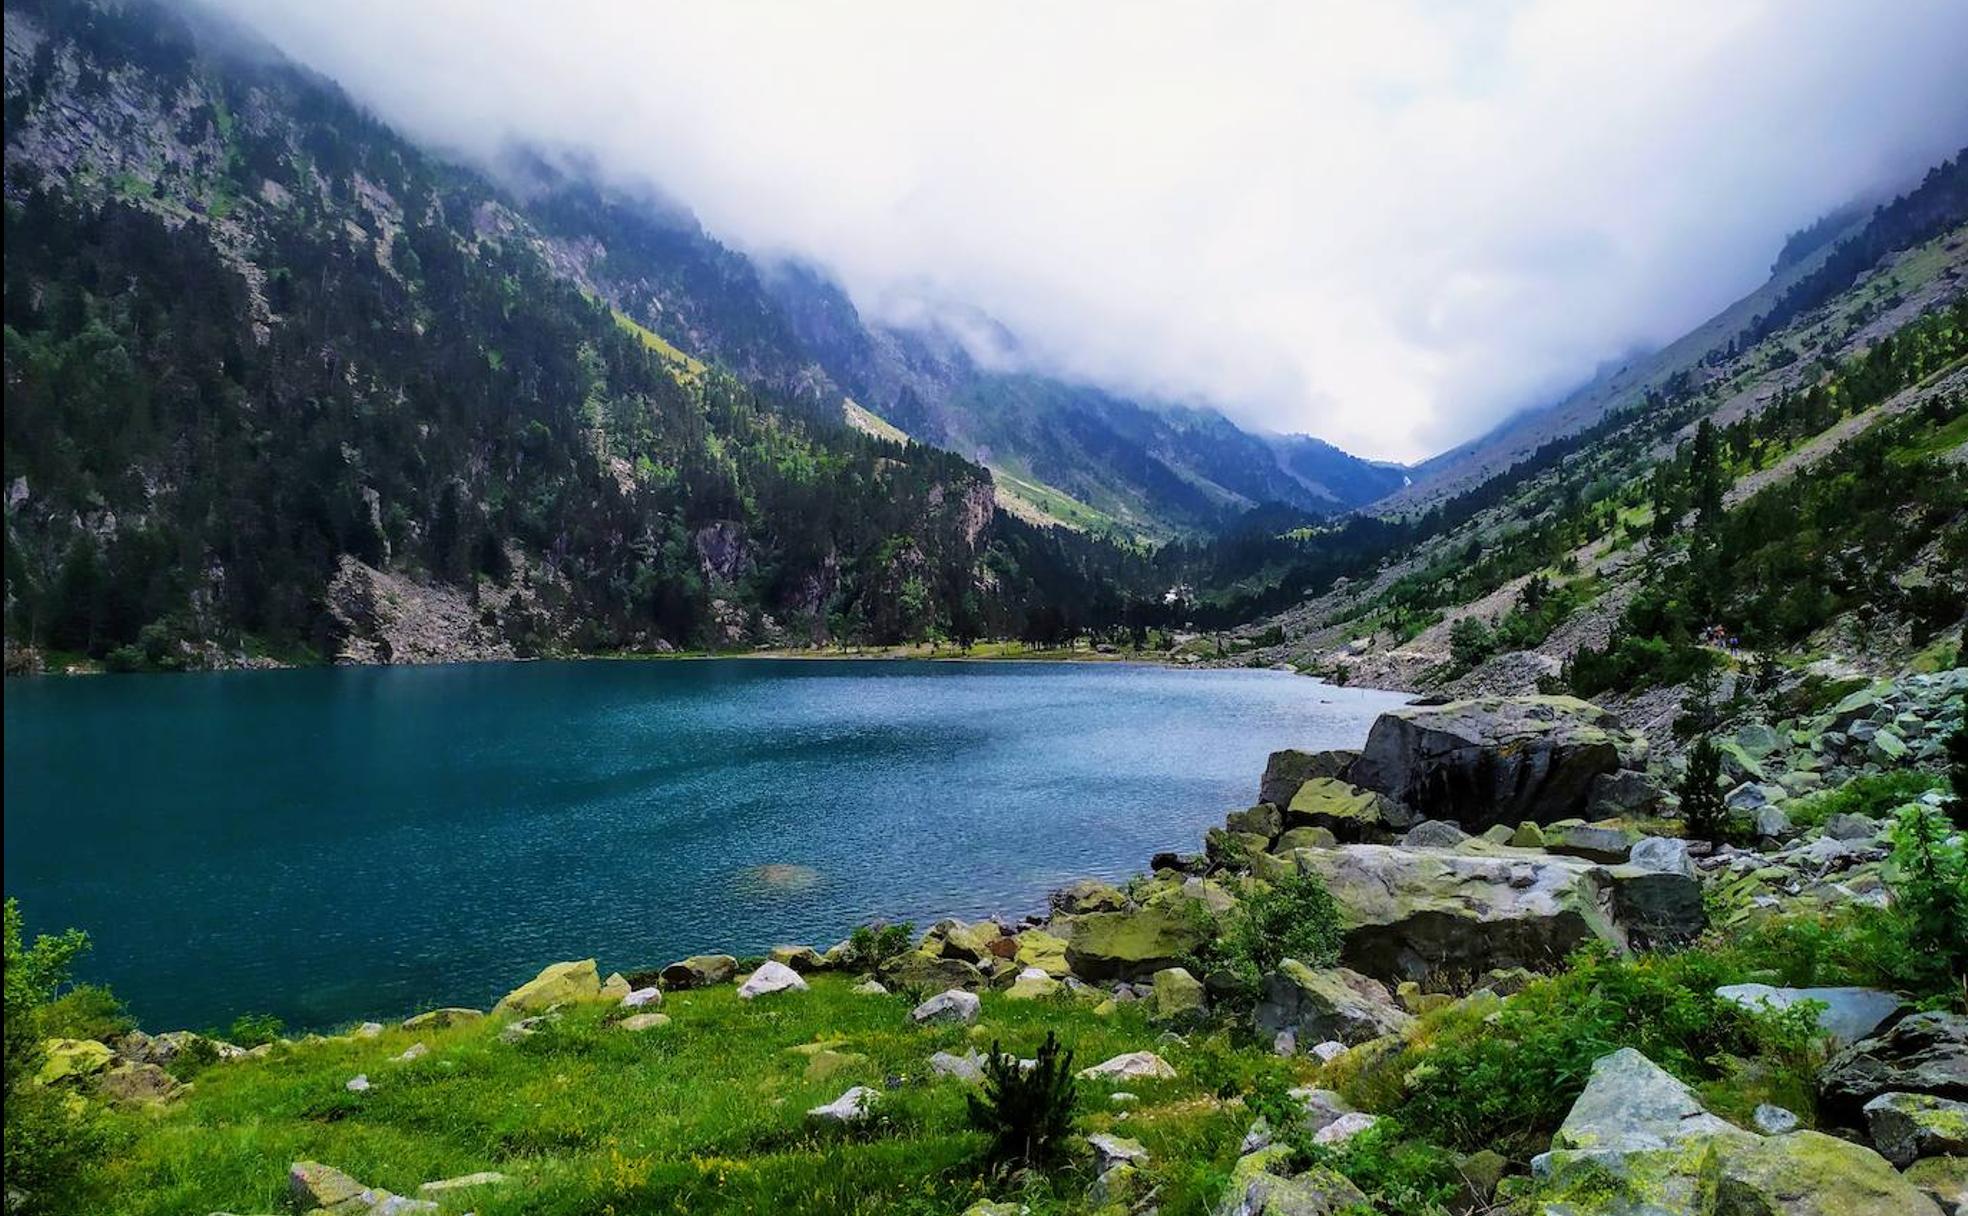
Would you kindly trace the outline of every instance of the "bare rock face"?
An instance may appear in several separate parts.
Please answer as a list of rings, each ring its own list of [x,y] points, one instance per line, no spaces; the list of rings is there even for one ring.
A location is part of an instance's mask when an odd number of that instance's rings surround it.
[[[1864,1104],[1881,1095],[1894,1092],[1928,1094],[1960,1101],[1968,1099],[1968,1016],[1935,1012],[1913,1014],[1901,1020],[1884,1034],[1861,1040],[1832,1057],[1820,1075],[1820,1098],[1826,1113],[1857,1125]]]
[[[1301,786],[1307,781],[1316,778],[1340,778],[1359,756],[1356,750],[1329,750],[1314,752],[1286,749],[1271,753],[1261,782],[1258,801],[1282,808],[1289,805]]]
[[[1546,823],[1584,815],[1602,778],[1636,761],[1642,748],[1636,737],[1619,729],[1607,711],[1571,696],[1481,697],[1432,706],[1408,706],[1382,715],[1373,726],[1361,757],[1348,769],[1346,780],[1389,796],[1430,818],[1454,820],[1471,831],[1497,824]]]

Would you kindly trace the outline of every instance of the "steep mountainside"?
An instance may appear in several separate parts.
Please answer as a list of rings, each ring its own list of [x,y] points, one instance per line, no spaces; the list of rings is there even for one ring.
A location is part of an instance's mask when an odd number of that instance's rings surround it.
[[[1840,209],[1786,240],[1766,283],[1693,331],[1658,351],[1614,367],[1553,406],[1521,413],[1486,435],[1416,465],[1411,486],[1376,505],[1379,510],[1393,512],[1425,506],[1469,488],[1527,458],[1543,444],[1577,432],[1641,396],[1672,392],[1684,382],[1699,386],[1722,376],[1721,365],[1840,295],[1881,262],[1929,241],[1959,223],[1968,209],[1968,159],[1959,157],[1933,169],[1916,189],[1868,214],[1855,207]],[[1913,297],[1873,301],[1873,314],[1848,321],[1878,334],[1941,296],[1945,282]]]
[[[650,224],[600,252],[594,219],[552,191],[524,197],[420,153],[313,76],[175,9],[54,3],[10,5],[6,25],[6,619],[8,644],[163,666],[235,661],[263,654],[407,660],[576,649],[653,648],[837,635],[885,639],[1056,629],[1119,612],[1119,598],[1088,574],[1092,551],[1068,533],[1034,530],[998,512],[986,470],[933,447],[876,441],[849,427],[801,360],[773,357],[789,340],[777,313],[719,285],[747,279],[750,265],[694,239],[655,249]],[[736,374],[689,357],[671,341],[729,364]]]

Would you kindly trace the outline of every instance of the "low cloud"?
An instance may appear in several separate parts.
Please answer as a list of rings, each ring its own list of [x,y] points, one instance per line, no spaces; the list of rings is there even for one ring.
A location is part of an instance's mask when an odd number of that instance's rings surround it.
[[[1471,6],[1407,0],[1372,5],[946,4],[595,3],[441,0],[217,1],[413,136],[467,156],[491,158],[512,141],[579,150],[623,182],[649,182],[691,207],[716,237],[758,255],[803,257],[830,268],[869,316],[901,320],[959,301],[1003,322],[1032,366],[1133,393],[1212,404],[1252,427],[1310,432],[1365,455],[1408,459],[1438,451],[1576,383],[1622,352],[1671,340],[1758,283],[1785,233],[1864,192],[1897,186],[1968,141],[1968,7],[1951,0],[1761,0],[1612,4],[1557,0]]]

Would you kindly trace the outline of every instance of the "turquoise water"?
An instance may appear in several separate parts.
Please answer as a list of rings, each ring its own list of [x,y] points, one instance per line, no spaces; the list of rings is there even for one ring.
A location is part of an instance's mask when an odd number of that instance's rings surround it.
[[[1160,849],[1195,850],[1206,827],[1253,799],[1266,754],[1274,748],[1358,745],[1373,717],[1400,698],[1266,671],[1195,672],[1110,664],[1040,665],[734,661],[498,664],[7,681],[4,695],[5,890],[21,900],[31,931],[79,925],[96,941],[84,974],[112,984],[150,1028],[223,1024],[242,1011],[267,1011],[306,1027],[451,1003],[483,1006],[550,960],[598,955],[603,971],[653,966],[699,950],[760,951],[778,942],[832,943],[862,920],[1038,911],[1048,890],[1080,875],[1125,876]]]

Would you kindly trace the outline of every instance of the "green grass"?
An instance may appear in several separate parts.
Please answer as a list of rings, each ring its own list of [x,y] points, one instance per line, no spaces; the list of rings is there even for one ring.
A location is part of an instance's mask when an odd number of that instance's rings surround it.
[[[653,331],[640,324],[619,310],[611,310],[614,319],[622,328],[636,336],[646,347],[674,366],[676,379],[687,386],[701,379],[706,370],[706,364],[686,353]]]
[[[1115,534],[1125,539],[1138,539],[1112,516],[1044,483],[1017,475],[1001,466],[993,465],[990,470],[1000,494],[1011,501],[1011,505],[1023,504],[1046,519],[1077,530]]]
[[[847,423],[855,429],[874,437],[905,445],[911,441],[907,433],[851,399],[843,399],[843,410]]]
[[[1180,1073],[1172,1082],[1083,1083],[1081,1133],[1113,1128],[1148,1145],[1164,1212],[1203,1212],[1218,1197],[1250,1115],[1214,1094],[1247,1090],[1260,1077],[1289,1081],[1288,1065],[1255,1048],[1232,1049],[1219,1035],[1170,1042],[1132,1008],[1099,1017],[1085,1001],[1013,1002],[989,993],[979,1027],[916,1027],[906,996],[855,996],[844,977],[814,977],[811,991],[740,1002],[731,988],[672,995],[664,1007],[673,1024],[643,1033],[613,1029],[603,1005],[576,1007],[557,1025],[515,1045],[500,1041],[495,1020],[434,1032],[387,1031],[375,1039],[338,1038],[279,1050],[269,1059],[211,1065],[184,1097],[159,1113],[117,1112],[112,1121],[122,1144],[100,1176],[103,1213],[285,1210],[286,1167],[295,1160],[318,1159],[372,1185],[414,1195],[420,1182],[495,1168],[514,1179],[446,1208],[482,1213],[960,1211],[976,1199],[1010,1197],[1010,1186],[984,1175],[984,1138],[966,1125],[965,1084],[930,1073],[929,1055],[1003,1041],[1007,1049],[1029,1057],[1051,1028],[1076,1052],[1076,1069],[1129,1050],[1157,1049]],[[860,1083],[885,1088],[878,1125],[854,1134],[810,1126],[803,1113]],[[1083,1211],[1092,1162],[1083,1158],[1018,1196],[1038,1213]],[[809,1057],[788,1049],[820,1039],[868,1059],[831,1076],[808,1076]],[[392,1060],[419,1040],[430,1054],[407,1064]],[[1130,1108],[1106,1100],[1117,1087],[1140,1095]],[[373,1089],[350,1094],[344,1084],[359,1072]]]

